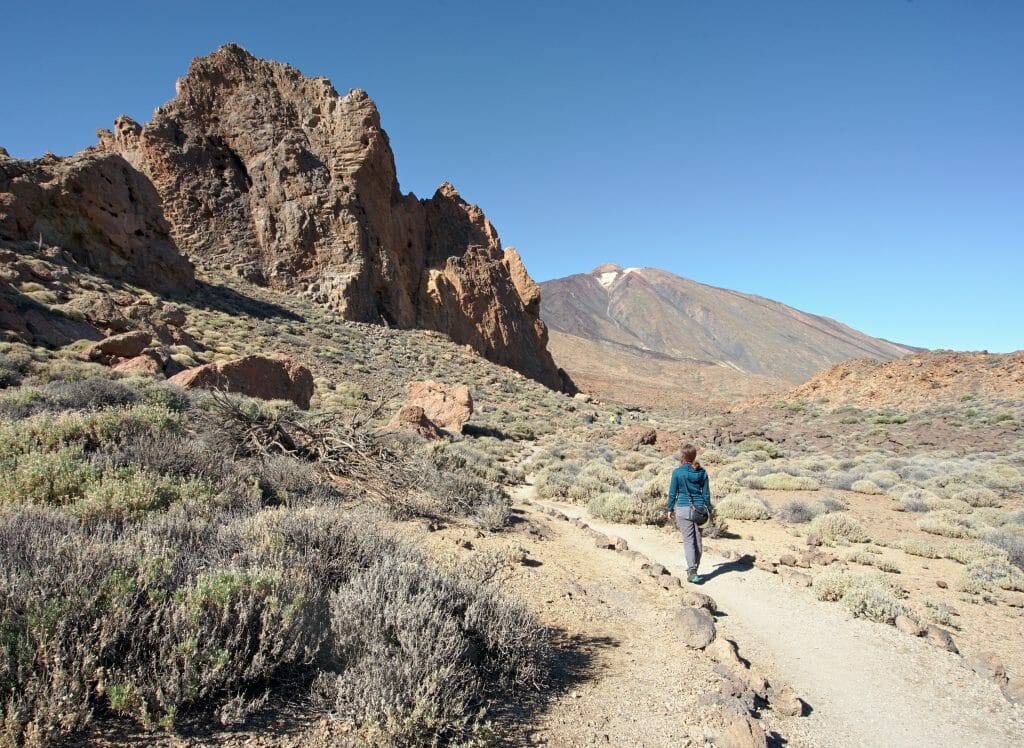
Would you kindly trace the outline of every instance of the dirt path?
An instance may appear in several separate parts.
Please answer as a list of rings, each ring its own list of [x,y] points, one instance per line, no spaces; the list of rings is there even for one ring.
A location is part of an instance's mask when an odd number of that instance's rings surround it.
[[[706,554],[701,572],[713,575],[700,589],[715,598],[724,615],[719,620],[719,632],[738,642],[742,654],[772,681],[790,683],[812,709],[808,716],[787,721],[784,737],[796,744],[827,746],[1006,746],[1024,743],[1024,717],[1021,710],[1005,701],[997,688],[965,667],[961,658],[901,633],[894,628],[850,617],[840,606],[816,602],[809,590],[792,587],[776,576],[755,568],[740,571],[725,559]],[[681,545],[675,535],[653,528],[613,524],[594,519],[580,506],[537,500],[533,486],[522,486],[515,493],[517,499],[527,499],[585,521],[595,529],[624,538],[631,548],[684,577]]]

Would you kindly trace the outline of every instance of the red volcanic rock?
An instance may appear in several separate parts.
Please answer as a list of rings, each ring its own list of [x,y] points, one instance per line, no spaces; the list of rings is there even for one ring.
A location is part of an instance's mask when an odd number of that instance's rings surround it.
[[[113,357],[121,359],[130,359],[138,356],[152,343],[152,336],[149,332],[141,331],[132,331],[108,337],[94,344],[86,353],[87,358],[94,360],[104,360]]]
[[[164,369],[164,363],[160,356],[154,352],[148,351],[137,356],[123,360],[113,365],[113,368],[119,371],[134,373],[146,373],[154,375],[162,374]]]
[[[174,239],[191,255],[219,265],[230,263],[251,280],[282,289],[297,289],[350,320],[438,330],[493,361],[510,367],[553,388],[568,387],[547,350],[547,330],[539,315],[539,292],[514,250],[503,250],[497,232],[479,208],[464,201],[452,185],[443,184],[430,200],[400,193],[392,151],[374,102],[358,88],[341,97],[325,78],[307,78],[287,65],[258,59],[236,45],[226,45],[207,57],[194,60],[174,99],[160,107],[144,128],[126,117],[117,118],[112,132],[100,132],[101,149],[119,154],[149,177],[161,197]]]
[[[186,389],[217,389],[268,400],[290,400],[303,409],[308,409],[314,386],[312,374],[308,368],[289,356],[276,354],[271,356],[253,355],[231,361],[208,364],[183,371],[171,377],[169,381]]]
[[[387,430],[396,431],[410,431],[416,433],[425,438],[433,440],[439,439],[443,436],[437,425],[430,420],[426,415],[423,408],[417,405],[404,404],[387,425]]]
[[[159,196],[148,179],[118,155],[91,149],[66,158],[50,156],[33,160],[19,160],[0,156],[0,239],[39,241],[65,248],[78,262],[101,274],[161,292],[176,292],[191,289],[194,285],[193,267],[178,251],[170,235],[170,228],[163,215]]]
[[[450,431],[460,432],[463,425],[473,415],[473,401],[467,386],[448,385],[431,380],[410,382],[407,387],[406,405],[421,406],[427,418],[435,424]]]

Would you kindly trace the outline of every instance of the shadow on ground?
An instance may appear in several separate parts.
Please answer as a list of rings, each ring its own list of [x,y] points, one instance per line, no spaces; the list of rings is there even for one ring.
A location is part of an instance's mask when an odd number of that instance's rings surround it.
[[[737,559],[716,565],[712,571],[706,574],[701,575],[704,582],[726,573],[737,572],[746,572],[752,569],[754,565],[754,557],[748,554],[746,554]]]
[[[560,630],[549,631],[552,638],[552,649],[548,664],[548,677],[537,691],[521,694],[505,703],[494,705],[490,713],[497,735],[498,744],[505,746],[529,746],[539,715],[543,714],[552,702],[596,675],[595,668],[596,653],[604,649],[618,647],[621,642],[611,637],[591,637],[578,634],[570,635]]]

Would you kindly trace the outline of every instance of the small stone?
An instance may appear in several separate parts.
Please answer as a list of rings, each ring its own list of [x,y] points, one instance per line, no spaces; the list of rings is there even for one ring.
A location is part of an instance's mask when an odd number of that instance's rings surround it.
[[[716,601],[707,594],[691,590],[687,590],[682,597],[682,601],[683,605],[690,607],[702,608],[706,610],[710,613],[714,613],[717,609]]]
[[[671,575],[662,575],[657,579],[660,586],[666,589],[680,588],[681,584],[679,578]]]
[[[790,686],[786,685],[779,690],[773,693],[770,702],[775,711],[786,716],[801,716],[804,711],[804,703]]]
[[[938,647],[954,653],[960,653],[950,633],[944,629],[933,624],[928,624],[925,629],[925,634],[929,642]]]
[[[725,666],[730,669],[742,670],[743,666],[738,655],[735,643],[732,641],[723,637],[716,637],[703,651],[715,662]]]
[[[1003,686],[1008,682],[1006,671],[1001,659],[994,653],[989,651],[982,651],[969,655],[966,660],[966,664],[979,675],[994,682],[998,685]]]
[[[941,589],[946,589],[948,588],[948,584],[946,581],[942,580],[936,580],[936,586]]]
[[[620,537],[613,536],[612,538],[613,546],[616,551],[624,552],[629,550],[628,544],[626,540]]]
[[[741,715],[732,720],[723,732],[718,735],[714,742],[715,748],[766,748],[767,742],[765,732],[757,721],[748,715]]]
[[[781,556],[780,555],[778,563],[785,566],[796,566],[797,560],[794,555],[789,554],[785,554]]]
[[[714,640],[716,633],[715,625],[711,614],[701,608],[683,607],[673,613],[673,623],[680,638],[686,646],[695,649],[703,649]]]
[[[648,575],[656,578],[662,575],[670,573],[662,564],[652,563],[647,570]]]
[[[1024,678],[1015,678],[1007,680],[1009,681],[1001,687],[1002,692],[1005,698],[1013,703],[1024,705]]]

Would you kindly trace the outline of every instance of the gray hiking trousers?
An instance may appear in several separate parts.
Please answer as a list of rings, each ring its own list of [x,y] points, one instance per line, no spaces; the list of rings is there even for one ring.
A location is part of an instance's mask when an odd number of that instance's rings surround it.
[[[702,537],[701,530],[695,523],[690,520],[691,510],[688,505],[676,506],[675,513],[676,524],[682,535],[685,556],[689,575],[696,573],[700,563],[702,552]]]

